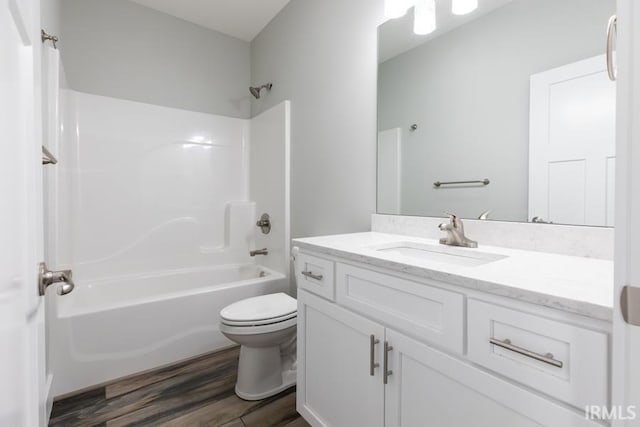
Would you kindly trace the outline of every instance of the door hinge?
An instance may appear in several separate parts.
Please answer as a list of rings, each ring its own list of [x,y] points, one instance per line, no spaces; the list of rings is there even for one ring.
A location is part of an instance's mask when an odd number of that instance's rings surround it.
[[[625,321],[630,324],[636,326],[640,326],[640,288],[637,287],[625,286],[622,290],[620,302],[621,306],[622,315]]]

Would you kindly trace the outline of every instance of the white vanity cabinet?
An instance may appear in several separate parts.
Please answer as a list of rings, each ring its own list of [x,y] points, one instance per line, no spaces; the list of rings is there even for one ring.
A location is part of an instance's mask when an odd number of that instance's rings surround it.
[[[385,387],[385,426],[420,427],[432,426],[437,427],[484,427],[507,426],[511,427],[548,426],[566,427],[577,426],[593,426],[598,424],[586,420],[583,414],[566,408],[514,384],[477,368],[465,362],[392,330],[386,329],[386,341],[393,347],[389,354],[388,367],[392,372]]]
[[[579,326],[580,316],[560,316],[575,321],[567,323],[548,318],[548,310],[528,304],[524,307],[532,311],[526,314],[514,307],[494,306],[495,296],[482,300],[483,294],[438,283],[358,264],[342,262],[340,258],[305,252],[302,257],[309,266],[322,265],[324,272],[330,271],[334,276],[322,278],[332,288],[321,287],[315,295],[312,287],[298,288],[298,367],[297,410],[314,426],[350,427],[355,426],[377,427],[557,426],[562,427],[607,425],[603,422],[586,419],[583,405],[608,405],[608,334],[604,325],[587,321],[585,327]],[[490,338],[504,339],[511,338],[519,353],[489,343]],[[561,363],[562,367],[551,365],[549,361]],[[297,274],[305,278],[303,267]]]

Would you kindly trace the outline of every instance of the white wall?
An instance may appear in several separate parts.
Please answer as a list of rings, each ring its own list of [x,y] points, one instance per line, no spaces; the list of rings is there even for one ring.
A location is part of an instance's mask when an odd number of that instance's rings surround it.
[[[383,0],[292,0],[251,43],[251,79],[253,84],[274,83],[273,90],[258,101],[252,99],[252,114],[256,115],[286,99],[291,100],[292,212],[292,236],[296,237],[368,230],[370,226],[370,214],[375,211],[376,122],[377,26],[381,21]]]
[[[89,93],[190,110],[241,118],[250,117],[250,105],[248,89],[250,81],[250,48],[248,43],[125,0],[62,0],[62,29],[60,35],[60,47],[69,85],[73,89]]]
[[[484,210],[491,209],[493,219],[526,221],[528,196],[529,77],[533,74],[603,53],[606,24],[609,17],[615,10],[615,0],[515,0],[506,6],[381,64],[379,88],[379,130],[400,127],[403,131],[403,150],[402,214],[441,216],[443,211],[453,211],[464,217],[477,218]],[[433,181],[485,179],[492,180],[489,186],[481,188],[433,189]],[[413,122],[419,125],[415,132],[408,131]]]
[[[66,94],[73,114],[64,127],[73,131],[65,135],[59,163],[61,191],[69,191],[68,201],[61,201],[60,227],[68,231],[60,236],[70,235],[70,264],[79,283],[100,278],[252,261],[248,253],[255,234],[255,205],[247,202],[248,172],[248,120],[192,112],[70,91]]]
[[[290,229],[290,106],[289,101],[284,101],[276,106],[252,118],[250,122],[250,200],[256,203],[256,220],[264,213],[269,213],[272,227],[268,235],[263,234],[259,228],[255,227],[255,248],[267,248],[269,252],[267,256],[256,256],[256,262],[286,275],[289,273]]]

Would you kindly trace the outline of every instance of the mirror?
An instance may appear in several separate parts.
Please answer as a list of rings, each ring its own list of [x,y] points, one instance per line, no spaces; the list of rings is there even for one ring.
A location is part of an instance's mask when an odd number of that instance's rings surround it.
[[[613,226],[614,214],[615,140],[615,84],[608,79],[605,55],[605,39],[608,19],[615,13],[615,0],[479,0],[477,9],[467,15],[453,15],[451,0],[435,0],[437,30],[427,35],[415,35],[413,8],[403,17],[387,21],[379,27],[378,106],[378,213],[440,217],[445,212],[453,212],[464,218],[602,226]]]

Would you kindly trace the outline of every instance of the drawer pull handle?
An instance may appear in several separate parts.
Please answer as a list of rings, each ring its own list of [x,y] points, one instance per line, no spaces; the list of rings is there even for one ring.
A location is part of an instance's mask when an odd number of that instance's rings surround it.
[[[372,335],[374,334],[370,335],[370,376],[374,376],[374,369],[379,367],[379,363],[375,363],[375,345],[379,343],[379,339],[376,339],[374,335]]]
[[[525,356],[534,359],[551,365],[559,368],[563,368],[563,362],[555,359],[554,358],[553,354],[549,353],[543,355],[512,344],[511,340],[507,339],[501,340],[494,338],[490,338],[489,342],[493,345],[506,349]]]
[[[319,274],[315,274],[309,271],[303,271],[301,274],[306,277],[309,278],[319,281],[320,281],[323,279],[323,275]]]
[[[393,350],[393,347],[389,345],[389,344],[386,340],[384,343],[384,350],[383,371],[383,384],[387,385],[388,381],[388,377],[392,375],[393,371],[388,369],[388,353]]]

